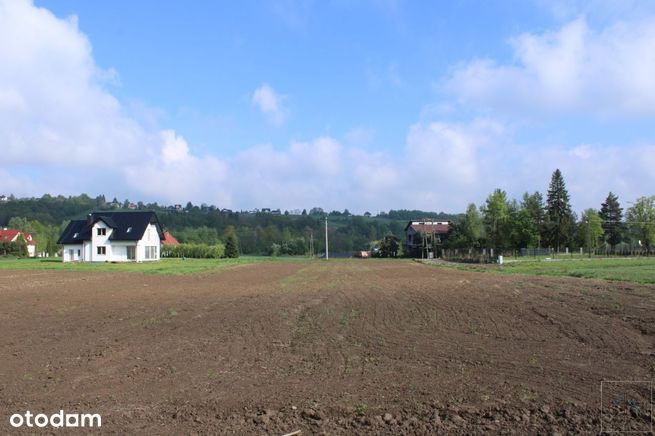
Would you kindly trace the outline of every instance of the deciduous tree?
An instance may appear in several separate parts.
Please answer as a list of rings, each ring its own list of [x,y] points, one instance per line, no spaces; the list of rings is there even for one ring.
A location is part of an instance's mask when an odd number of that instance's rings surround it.
[[[655,240],[655,196],[649,197],[642,197],[637,200],[632,207],[627,210],[626,216],[628,224],[635,237],[649,253]]]
[[[578,228],[578,241],[581,247],[586,247],[589,252],[593,251],[599,247],[603,240],[603,232],[602,221],[597,210],[589,208],[585,210],[582,214]]]
[[[483,222],[487,240],[493,248],[501,250],[506,246],[509,239],[507,224],[509,219],[509,207],[506,192],[497,188],[486,200],[486,204],[480,208],[483,215]]]

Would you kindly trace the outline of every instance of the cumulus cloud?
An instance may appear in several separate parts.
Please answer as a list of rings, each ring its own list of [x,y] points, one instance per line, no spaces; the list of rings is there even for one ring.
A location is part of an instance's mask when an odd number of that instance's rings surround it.
[[[264,82],[260,87],[255,90],[252,96],[252,104],[254,105],[267,117],[268,121],[274,125],[280,125],[284,123],[286,119],[287,111],[283,104],[286,97],[278,94],[271,86]]]
[[[618,22],[599,31],[590,28],[584,19],[577,19],[569,22],[556,31],[537,34],[527,33],[511,40],[516,62],[511,64],[501,64],[489,59],[476,59],[459,66],[445,82],[445,88],[456,96],[462,103],[480,108],[506,111],[512,113],[589,113],[599,116],[615,116],[652,115],[655,111],[655,58],[655,16],[627,22]]]
[[[45,9],[37,8],[25,0],[9,1],[5,0],[0,3],[0,57],[3,61],[0,68],[0,141],[3,145],[2,162],[13,164],[17,163],[71,165],[92,164],[100,158],[109,165],[123,164],[131,157],[138,157],[141,150],[148,146],[148,138],[139,125],[123,115],[118,101],[102,88],[102,84],[108,73],[98,68],[93,61],[89,41],[78,29],[76,17],[60,20]]]
[[[222,204],[231,204],[231,199],[226,188],[227,165],[221,160],[211,155],[199,157],[191,154],[186,140],[171,130],[161,131],[163,146],[159,154],[151,157],[139,165],[129,165],[124,168],[125,178],[134,191],[138,191],[150,198],[160,198],[181,200],[186,199],[199,203],[210,200],[215,203]]]
[[[218,158],[210,157],[203,160],[193,155],[186,141],[171,130],[159,131],[143,125],[125,114],[124,108],[106,87],[118,83],[116,71],[98,68],[93,58],[90,41],[79,30],[76,16],[61,20],[45,9],[36,7],[29,0],[0,0],[0,92],[0,172],[3,176],[3,189],[16,193],[33,194],[37,191],[61,193],[99,192],[128,195],[145,195],[158,200],[179,201],[186,199],[201,201],[207,194],[207,187],[222,179],[224,165]],[[211,191],[208,200],[224,200],[221,189]],[[31,168],[30,177],[20,176],[21,168]]]

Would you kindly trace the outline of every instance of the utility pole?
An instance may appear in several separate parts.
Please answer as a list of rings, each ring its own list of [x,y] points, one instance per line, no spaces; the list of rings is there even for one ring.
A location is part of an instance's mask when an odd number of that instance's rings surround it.
[[[328,219],[326,215],[325,220],[325,246],[326,252],[325,250],[326,256],[326,260],[330,259],[329,258],[328,241]]]
[[[587,239],[588,247],[588,253],[590,259],[592,256],[592,246],[591,242],[590,225],[590,221],[588,215],[586,218],[585,216],[586,226]]]
[[[313,258],[314,256],[314,250],[313,235],[313,231],[310,231],[310,258]]]

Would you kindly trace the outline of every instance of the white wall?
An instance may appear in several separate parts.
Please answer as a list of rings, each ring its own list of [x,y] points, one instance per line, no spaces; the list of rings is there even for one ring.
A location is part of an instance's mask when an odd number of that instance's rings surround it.
[[[149,224],[148,227],[144,233],[143,238],[138,242],[137,247],[137,254],[136,252],[137,261],[155,261],[160,259],[160,250],[161,242],[157,228],[156,224]],[[154,258],[146,259],[146,247],[154,247],[155,254]]]
[[[134,261],[136,259],[128,259],[128,247],[137,245],[135,241],[111,241],[112,249],[112,256],[111,261],[120,262]]]
[[[112,247],[109,238],[113,230],[106,225],[103,221],[97,221],[91,229],[91,249],[90,258],[84,259],[88,261],[101,262],[111,261],[112,255]],[[106,249],[105,254],[98,254],[98,247],[102,247],[103,245]],[[105,229],[106,233],[105,235],[98,235],[98,229]]]
[[[68,262],[81,261],[82,255],[81,257],[83,245],[64,245],[63,250],[63,257],[62,255],[63,262]],[[70,250],[73,250],[73,257],[70,256]],[[79,249],[79,254],[77,253]]]

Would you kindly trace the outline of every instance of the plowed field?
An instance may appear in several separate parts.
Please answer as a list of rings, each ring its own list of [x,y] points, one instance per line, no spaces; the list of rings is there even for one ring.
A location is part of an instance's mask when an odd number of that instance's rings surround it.
[[[655,376],[655,287],[618,282],[522,276],[504,276],[438,268],[407,261],[352,260],[308,263],[257,263],[210,273],[176,276],[158,276],[136,273],[0,271],[0,434],[13,431],[8,418],[15,413],[54,413],[59,411],[102,414],[102,434],[282,434],[302,429],[302,434],[448,434],[601,432],[601,426],[636,430],[651,428],[649,383],[630,385],[630,402],[610,381],[652,381]],[[601,402],[601,381],[608,382]]]

